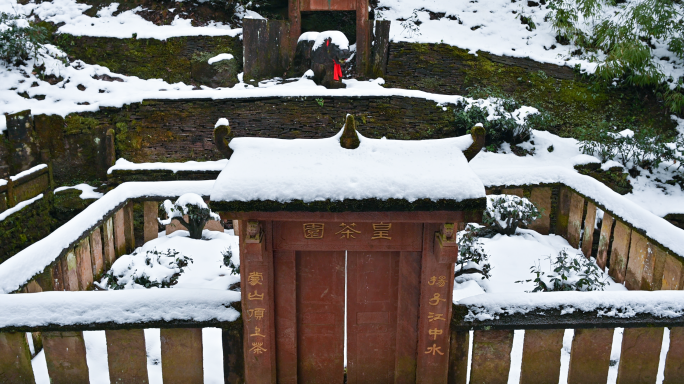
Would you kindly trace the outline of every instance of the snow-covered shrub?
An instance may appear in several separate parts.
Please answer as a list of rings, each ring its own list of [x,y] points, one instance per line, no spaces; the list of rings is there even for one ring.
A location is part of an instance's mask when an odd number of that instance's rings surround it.
[[[528,114],[524,117],[520,118],[520,107],[515,100],[508,98],[497,99],[491,98],[477,103],[468,104],[464,103],[459,103],[454,110],[454,117],[453,124],[458,131],[465,132],[472,128],[476,123],[482,123],[486,131],[486,140],[485,144],[488,150],[494,151],[500,147],[504,142],[515,144],[523,142],[529,139],[532,131],[526,122],[532,114]]]
[[[162,288],[168,288],[176,284],[180,275],[184,272],[184,268],[194,261],[190,258],[182,255],[178,252],[174,250],[159,251],[154,249],[143,254],[138,254],[136,250],[133,254],[122,256],[103,277],[102,283],[106,288],[115,290],[137,288],[149,288],[153,287]]]
[[[483,222],[487,225],[491,227],[497,232],[506,235],[513,235],[518,227],[525,227],[538,218],[541,217],[541,213],[533,203],[527,199],[512,195],[489,195],[487,198],[487,208],[483,215]]]
[[[170,200],[166,200],[162,206],[167,215],[167,220],[159,221],[166,226],[173,220],[177,220],[181,224],[188,229],[191,238],[196,239],[201,239],[203,228],[210,219],[220,221],[220,217],[211,211],[200,195],[192,193],[188,193],[179,197],[176,202],[172,204]],[[188,221],[183,217],[187,215]]]
[[[0,60],[9,63],[13,63],[17,60],[26,60],[37,55],[38,51],[47,41],[47,31],[46,29],[31,22],[22,16],[8,14],[0,11]]]
[[[529,269],[536,278],[517,282],[534,282],[535,286],[532,292],[569,291],[603,291],[606,284],[602,277],[602,273],[599,267],[593,260],[585,258],[582,254],[570,255],[563,249],[553,261],[549,256],[551,264],[552,272],[548,273],[543,272],[539,263]]]
[[[464,230],[457,233],[458,255],[456,266],[461,267],[456,270],[455,276],[467,273],[477,272],[482,274],[484,279],[489,279],[491,268],[489,261],[489,256],[484,250],[479,240],[479,238],[484,227],[475,223],[469,223]]]
[[[239,275],[240,273],[240,266],[235,264],[232,259],[233,255],[232,248],[230,247],[222,251],[223,261],[224,266],[231,268],[231,275]]]
[[[643,168],[657,167],[663,160],[671,159],[674,153],[669,147],[667,141],[652,128],[648,127],[632,127],[618,131],[608,123],[604,122],[591,127],[585,127],[578,129],[581,149],[583,153],[596,156],[603,162],[614,159],[622,163],[625,167],[638,165]]]

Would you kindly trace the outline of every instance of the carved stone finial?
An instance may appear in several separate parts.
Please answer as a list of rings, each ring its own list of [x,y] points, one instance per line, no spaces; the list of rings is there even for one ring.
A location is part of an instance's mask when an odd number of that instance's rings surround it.
[[[463,152],[468,162],[470,162],[480,151],[484,147],[485,143],[485,139],[486,131],[482,125],[483,124],[476,124],[471,130],[471,134],[473,142],[470,147]]]
[[[229,125],[218,125],[214,130],[213,135],[214,143],[219,151],[228,159],[232,156],[233,150],[229,146],[230,142],[234,136],[231,129]]]
[[[355,149],[359,147],[360,141],[357,134],[356,129],[355,121],[353,115],[347,114],[346,121],[343,133],[340,139],[340,143],[343,148],[350,149]]]

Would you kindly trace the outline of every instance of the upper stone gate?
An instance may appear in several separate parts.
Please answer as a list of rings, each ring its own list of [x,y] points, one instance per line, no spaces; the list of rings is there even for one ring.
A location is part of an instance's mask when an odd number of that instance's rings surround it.
[[[356,133],[352,117],[348,117],[345,129],[332,138],[287,140],[260,138],[236,138],[229,143],[234,152],[228,165],[219,176],[211,194],[212,206],[226,218],[238,220],[246,383],[344,383],[345,335],[348,383],[446,383],[448,372],[454,264],[457,257],[456,232],[468,222],[480,221],[485,204],[485,188],[470,168],[463,151],[471,154],[480,141],[466,137],[419,141],[403,141],[366,138]]]

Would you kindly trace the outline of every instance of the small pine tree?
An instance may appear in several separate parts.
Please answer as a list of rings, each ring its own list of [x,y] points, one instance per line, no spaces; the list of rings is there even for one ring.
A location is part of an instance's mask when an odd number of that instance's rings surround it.
[[[189,193],[182,195],[173,205],[168,199],[162,204],[166,211],[168,218],[163,224],[167,224],[176,219],[181,224],[188,229],[191,239],[201,239],[204,227],[209,220],[212,219],[220,221],[220,217],[211,211],[208,206],[204,201],[201,196],[193,193]],[[187,214],[188,220],[184,219]]]

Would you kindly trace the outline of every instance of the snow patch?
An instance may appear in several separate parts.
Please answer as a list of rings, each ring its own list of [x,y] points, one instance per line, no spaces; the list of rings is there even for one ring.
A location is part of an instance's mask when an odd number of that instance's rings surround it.
[[[226,60],[230,60],[234,59],[234,56],[231,54],[227,53],[223,53],[209,59],[207,63],[211,65],[214,64],[214,63]]]
[[[167,170],[175,173],[179,171],[195,171],[199,172],[204,171],[222,171],[228,163],[229,159],[225,159],[214,161],[209,161],[201,162],[191,161],[179,163],[165,163],[161,162],[151,163],[134,163],[122,158],[121,158],[116,161],[115,165],[108,169],[108,174],[112,174],[113,171],[151,170]],[[226,120],[226,126],[227,124],[227,119],[221,119],[217,122],[217,126],[222,125],[222,120]]]

